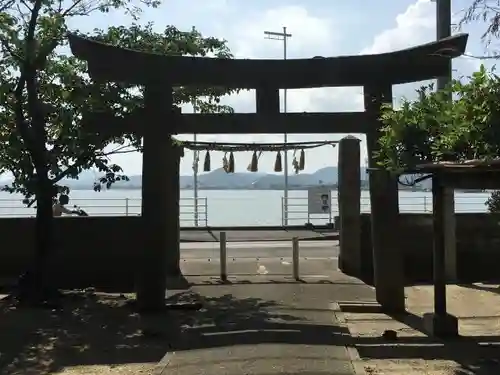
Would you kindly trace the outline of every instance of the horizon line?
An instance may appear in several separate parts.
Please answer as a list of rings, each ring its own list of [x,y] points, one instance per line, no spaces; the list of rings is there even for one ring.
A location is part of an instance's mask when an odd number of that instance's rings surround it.
[[[230,174],[240,173],[247,174],[256,174],[261,173],[279,175],[283,174],[283,172],[265,171],[250,172],[246,170],[241,170],[243,171],[236,171],[232,173],[227,173]],[[297,174],[293,173],[289,173],[289,176],[291,176],[303,174],[314,173],[322,169],[329,168],[333,167],[338,168],[338,165],[332,165],[334,166],[322,167],[313,172],[307,172],[301,171],[301,173]],[[222,170],[224,168],[220,167],[207,172],[203,172],[205,171],[198,172],[198,176],[211,173],[218,170]],[[143,174],[137,174],[133,173],[135,174],[127,174],[130,176],[138,176]],[[368,168],[368,166],[366,165],[360,165],[361,168]],[[181,174],[181,176],[193,176],[193,174],[185,175]]]

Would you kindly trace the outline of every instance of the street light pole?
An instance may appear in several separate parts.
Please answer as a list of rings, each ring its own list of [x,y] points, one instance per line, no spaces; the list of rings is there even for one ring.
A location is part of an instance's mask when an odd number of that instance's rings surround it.
[[[194,207],[194,224],[196,228],[199,224],[198,200],[198,179],[199,157],[199,150],[193,150],[193,181],[194,189],[193,193]],[[196,100],[195,98],[191,103],[193,108],[193,113],[197,113]],[[194,144],[197,142],[197,136],[194,132],[193,137]],[[192,33],[194,34],[196,31],[195,26],[192,26]]]
[[[284,204],[284,223],[286,227],[288,224],[288,152],[285,148],[284,153]],[[288,59],[287,58],[287,39],[293,36],[287,32],[287,28],[283,26],[283,32],[278,32],[264,31],[265,39],[278,40],[283,41],[283,46],[284,60]],[[284,92],[284,97],[283,112],[287,114],[287,90],[285,87]],[[286,145],[288,141],[287,133],[284,133],[284,144]]]
[[[199,151],[194,149],[193,154],[193,174],[194,196],[194,224],[196,228],[199,224],[198,201],[198,177],[199,155]],[[193,113],[196,113],[196,106],[193,101]],[[193,136],[195,144],[197,141],[197,137],[196,132]]]
[[[451,36],[451,27],[452,23],[451,10],[451,0],[433,0],[436,4],[436,36],[438,40]],[[440,90],[444,89],[451,81],[452,75],[451,59],[448,59],[448,67],[446,75],[437,79],[437,89]]]
[[[444,196],[444,212],[445,218],[444,222],[445,240],[445,272],[447,281],[454,282],[457,278],[457,264],[456,241],[456,225],[455,208],[454,189],[446,188]],[[451,5],[451,0],[432,0],[436,5],[436,38],[439,40],[451,36],[452,16]],[[445,75],[437,78],[437,90],[443,90],[451,83],[452,77],[452,64],[451,59],[447,59],[447,69]],[[435,293],[435,305],[438,303],[437,298],[437,293]],[[447,100],[452,100],[451,92]]]

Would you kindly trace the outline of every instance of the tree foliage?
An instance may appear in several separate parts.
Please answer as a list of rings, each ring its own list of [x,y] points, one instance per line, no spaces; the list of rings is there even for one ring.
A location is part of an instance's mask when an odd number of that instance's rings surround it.
[[[376,157],[379,165],[397,173],[407,170],[412,170],[417,164],[442,161],[488,160],[500,158],[500,78],[482,66],[479,71],[475,72],[467,82],[453,81],[449,87],[439,92],[434,91],[432,86],[420,88],[420,99],[415,101],[403,100],[401,108],[397,109],[387,106],[383,108],[381,119],[384,125],[380,142],[380,150]],[[500,192],[495,191],[485,204],[490,212],[500,212]],[[451,94],[454,100],[449,100]]]
[[[500,36],[500,1],[496,0],[473,0],[470,6],[463,12],[462,17],[459,22],[459,26],[479,21],[483,22],[486,25],[482,35],[482,39],[488,44]]]
[[[440,161],[461,161],[475,159],[496,159],[500,154],[500,78],[481,66],[480,70],[474,73],[467,82],[453,81],[447,89],[438,92],[434,91],[432,85],[420,89],[420,99],[415,101],[403,100],[401,108],[393,109],[391,105],[383,108],[381,120],[384,125],[380,142],[380,151],[376,156],[379,165],[394,171],[411,170],[416,164]],[[453,100],[449,100],[450,94],[454,95]]]
[[[92,0],[52,1],[42,0],[19,2],[0,0],[0,36],[1,50],[0,73],[0,173],[9,172],[14,176],[14,182],[3,190],[21,193],[28,197],[36,194],[36,184],[41,176],[47,175],[54,195],[58,192],[68,190],[60,184],[66,178],[76,178],[83,169],[97,168],[103,176],[99,182],[109,186],[115,181],[126,177],[121,174],[121,167],[110,162],[109,156],[115,153],[140,150],[140,140],[133,134],[102,140],[81,130],[82,113],[95,107],[110,106],[121,116],[139,107],[142,101],[142,90],[124,84],[110,83],[99,87],[99,103],[94,99],[92,83],[86,73],[86,63],[62,52],[67,43],[65,38],[69,18],[89,16],[92,12],[108,12],[114,9],[120,9],[137,19],[141,9],[130,0]],[[104,30],[96,30],[86,35],[113,45],[162,54],[204,56],[210,53],[218,57],[231,58],[231,54],[224,40],[203,36],[194,29],[184,32],[170,25],[160,32],[156,32],[152,24],[130,26],[114,26]],[[217,87],[194,88],[177,88],[174,97],[175,104],[196,101],[200,111],[206,112],[228,111],[232,109],[219,104],[219,98],[229,90]],[[140,4],[156,7],[159,3],[155,0],[142,0]],[[114,149],[110,150],[110,145],[117,145]],[[37,164],[42,168],[38,172]]]
[[[109,186],[118,179],[124,178],[121,167],[110,162],[109,156],[114,153],[140,150],[140,140],[133,133],[104,140],[82,130],[82,116],[85,112],[105,106],[114,110],[119,117],[139,107],[142,102],[142,88],[114,83],[93,85],[86,72],[86,64],[64,53],[69,18],[85,17],[95,12],[106,13],[118,9],[137,19],[142,9],[131,0],[24,0],[20,1],[0,0],[0,173],[10,172],[14,177],[13,183],[2,189],[23,194],[28,198],[34,197],[37,203],[35,234],[36,251],[33,264],[21,279],[19,285],[20,295],[39,301],[53,289],[46,281],[48,258],[54,247],[52,201],[57,194],[70,192],[63,184],[64,178],[76,178],[83,169],[97,168],[103,176],[96,186],[98,190],[102,183]],[[232,58],[225,41],[204,37],[194,29],[184,32],[170,26],[158,33],[151,24],[144,25],[134,24],[128,27],[116,26],[103,30],[95,30],[86,36],[111,44],[147,52],[167,54],[204,56],[210,53],[218,57]],[[220,87],[189,88],[183,87],[175,92],[175,104],[195,101],[198,109],[204,112],[231,111],[228,107],[220,105],[219,98],[229,91]],[[136,4],[154,7],[160,5],[158,0],[139,0]],[[114,150],[109,151],[111,145],[118,145]]]
[[[486,204],[487,207],[489,212],[494,213],[500,213],[500,191],[496,191],[492,192],[490,197],[487,199]]]
[[[459,23],[459,27],[470,23],[475,23],[477,27],[478,21],[482,22],[485,26],[482,36],[483,41],[490,47],[495,47],[494,43],[500,36],[500,1],[496,0],[473,0],[469,8],[466,9]],[[490,212],[500,212],[500,192],[494,191],[486,203],[486,204]],[[495,48],[492,48],[487,58],[492,58],[497,59],[499,55]]]

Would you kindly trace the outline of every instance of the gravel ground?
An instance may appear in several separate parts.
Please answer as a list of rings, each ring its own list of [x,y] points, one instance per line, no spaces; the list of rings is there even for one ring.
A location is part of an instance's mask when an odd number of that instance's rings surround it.
[[[130,306],[128,298],[123,296],[100,294],[70,293],[62,299],[61,307],[50,309],[38,309],[23,307],[17,307],[8,301],[0,301],[0,373],[4,375],[80,375],[151,374],[155,366],[169,348],[169,338],[165,336],[151,337],[142,333],[141,326],[141,319]]]

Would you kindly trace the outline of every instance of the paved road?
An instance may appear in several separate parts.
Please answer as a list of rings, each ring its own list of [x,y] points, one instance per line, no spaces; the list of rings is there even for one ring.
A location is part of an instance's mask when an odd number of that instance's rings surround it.
[[[338,232],[330,230],[318,230],[298,229],[290,228],[285,230],[281,229],[266,230],[253,229],[210,228],[206,229],[181,229],[180,238],[180,242],[218,242],[220,239],[220,233],[225,231],[227,240],[230,242],[253,241],[278,241],[291,240],[294,236],[300,239],[321,240],[338,240]]]
[[[290,241],[283,242],[239,242],[227,243],[227,272],[229,276],[246,275],[278,275],[290,277],[293,272],[292,251]],[[338,270],[338,241],[322,241],[306,241],[300,242],[299,265],[301,276],[309,276],[327,278],[330,273]],[[198,275],[215,276],[220,275],[220,252],[218,243],[182,243],[181,248],[181,269],[185,275]]]
[[[272,242],[231,242],[227,243],[227,257],[242,259],[248,258],[255,259],[271,259],[292,258],[292,246],[290,241],[274,241]],[[339,252],[339,245],[338,241],[319,240],[321,241],[304,241],[299,243],[299,257],[306,258],[312,259],[316,258],[337,259]],[[219,243],[181,243],[181,258],[186,260],[191,259],[219,259],[220,255]]]

